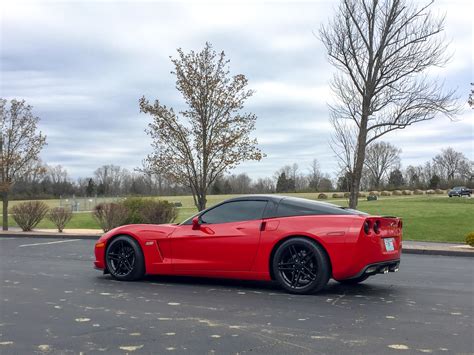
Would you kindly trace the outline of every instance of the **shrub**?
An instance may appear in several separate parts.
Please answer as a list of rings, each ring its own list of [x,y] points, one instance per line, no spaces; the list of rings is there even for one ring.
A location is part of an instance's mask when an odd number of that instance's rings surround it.
[[[125,224],[140,224],[145,223],[141,215],[140,211],[147,202],[151,201],[150,199],[138,198],[128,198],[120,203],[122,205],[128,209],[128,215],[126,219]]]
[[[423,195],[424,193],[424,191],[423,190],[415,189],[414,192],[415,195]]]
[[[122,225],[126,222],[129,215],[129,211],[124,205],[116,203],[101,203],[95,207],[94,216],[103,230],[105,232]]]
[[[64,228],[71,219],[72,217],[72,213],[70,209],[65,208],[61,207],[56,207],[58,208],[54,208],[49,212],[48,217],[48,219],[55,225],[60,233],[63,232]]]
[[[389,191],[382,191],[381,194],[381,196],[391,196],[391,192]]]
[[[370,193],[367,197],[367,201],[374,201],[378,200],[378,196],[376,195],[370,195]]]
[[[412,191],[408,190],[403,190],[402,193],[402,195],[412,195]]]
[[[426,191],[426,194],[435,194],[435,191],[431,189],[430,189]]]
[[[120,203],[128,209],[128,216],[126,220],[126,224],[154,224],[171,223],[176,219],[178,212],[175,206],[175,203],[169,203],[168,201],[156,200],[141,198],[130,198]]]
[[[344,196],[344,194],[342,193],[333,193],[332,196],[334,198],[343,198]]]
[[[344,194],[344,198],[349,198],[350,197],[350,193],[349,192],[345,192]]]
[[[151,200],[146,202],[140,210],[140,214],[144,224],[156,224],[171,223],[177,218],[178,212],[175,206],[167,201],[155,201]]]
[[[320,193],[317,198],[320,199],[328,199],[328,198],[327,194],[323,193]]]
[[[11,208],[12,216],[14,220],[23,231],[30,231],[37,226],[40,221],[45,217],[48,212],[49,208],[44,202],[40,201],[30,201],[26,202],[20,203]]]
[[[376,191],[370,191],[369,194],[369,196],[380,196],[380,192]]]
[[[467,244],[471,246],[472,247],[474,247],[474,232],[471,232],[467,234],[465,239],[466,243]]]
[[[438,194],[444,194],[444,191],[440,189],[435,189],[435,193]]]
[[[402,191],[398,190],[394,190],[392,194],[396,196],[401,196],[402,195]]]

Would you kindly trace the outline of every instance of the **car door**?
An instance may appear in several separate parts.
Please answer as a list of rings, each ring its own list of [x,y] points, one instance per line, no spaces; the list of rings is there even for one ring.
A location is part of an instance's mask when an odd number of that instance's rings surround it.
[[[207,211],[200,215],[200,227],[194,230],[192,224],[182,225],[171,235],[172,263],[174,271],[249,271],[258,249],[262,217],[267,201],[263,200],[240,200],[226,202]]]

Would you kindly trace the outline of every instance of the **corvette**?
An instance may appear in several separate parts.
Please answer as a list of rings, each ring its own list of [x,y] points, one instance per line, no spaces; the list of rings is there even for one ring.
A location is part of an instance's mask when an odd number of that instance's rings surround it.
[[[174,275],[277,281],[288,292],[302,294],[317,292],[324,288],[330,277],[342,283],[356,284],[377,273],[398,272],[402,243],[402,220],[396,217],[371,216],[359,211],[348,209],[332,204],[299,198],[271,195],[253,195],[229,199],[205,210],[179,224],[145,225],[128,225],[119,227],[104,234],[95,245],[95,268],[111,274],[117,280],[129,281],[141,279],[145,274]]]

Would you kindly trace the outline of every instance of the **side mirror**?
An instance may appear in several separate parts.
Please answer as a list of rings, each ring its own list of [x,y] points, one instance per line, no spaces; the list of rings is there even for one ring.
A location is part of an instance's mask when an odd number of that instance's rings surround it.
[[[200,228],[200,223],[199,216],[197,216],[192,219],[192,229],[195,230],[199,230]]]

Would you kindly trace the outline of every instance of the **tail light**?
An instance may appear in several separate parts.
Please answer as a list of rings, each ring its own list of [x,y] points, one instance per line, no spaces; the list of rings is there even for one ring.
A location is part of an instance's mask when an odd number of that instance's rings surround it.
[[[403,223],[401,219],[400,219],[398,224],[398,228],[400,228],[401,229],[403,225]]]
[[[374,224],[373,229],[376,234],[379,234],[380,232],[380,222],[378,219]]]
[[[368,235],[370,234],[370,222],[371,221],[367,220],[364,222],[364,226],[363,226],[365,234]]]

